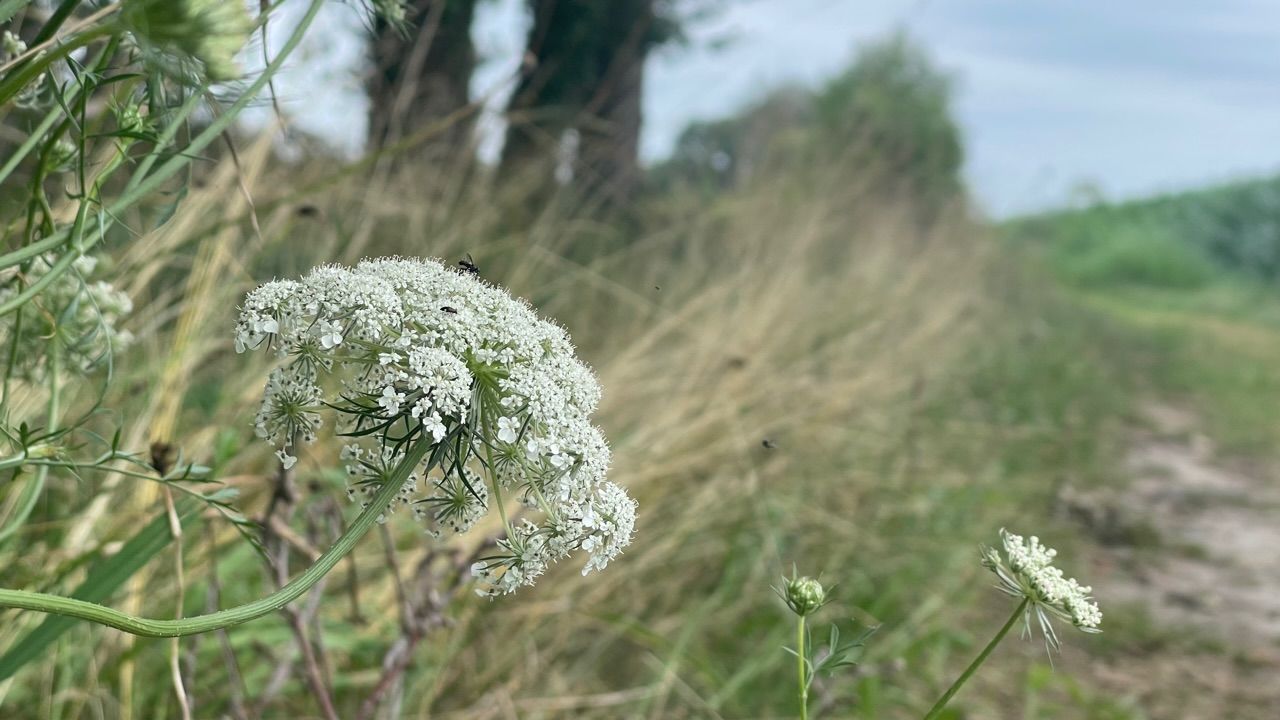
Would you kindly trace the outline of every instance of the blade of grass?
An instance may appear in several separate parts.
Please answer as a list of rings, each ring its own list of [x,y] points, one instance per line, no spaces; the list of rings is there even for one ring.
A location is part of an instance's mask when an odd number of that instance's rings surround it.
[[[141,531],[132,537],[117,553],[94,564],[83,583],[72,593],[71,597],[91,602],[103,602],[130,577],[171,543],[173,538],[167,515],[161,514],[156,517]],[[62,616],[50,616],[30,633],[21,639],[0,658],[0,681],[9,678],[27,663],[36,658],[55,640],[79,621],[73,618]],[[178,503],[178,516],[183,523],[197,519],[201,504],[193,500],[187,499]]]

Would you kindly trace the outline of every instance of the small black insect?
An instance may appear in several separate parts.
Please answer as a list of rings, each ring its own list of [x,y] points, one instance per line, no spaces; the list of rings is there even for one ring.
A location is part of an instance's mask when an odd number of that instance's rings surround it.
[[[309,204],[305,204],[296,208],[296,213],[299,217],[308,218],[313,218],[318,217],[321,213],[320,209],[314,205]]]
[[[474,262],[470,253],[467,253],[462,260],[457,263],[463,270],[473,275],[479,275],[480,273],[478,266]]]
[[[157,440],[152,443],[150,448],[152,468],[157,471],[161,476],[166,475],[173,467],[175,460],[176,450],[175,446],[169,443]]]
[[[654,288],[655,291],[661,291],[661,287],[659,285],[655,285]]]
[[[762,440],[761,444],[763,448],[768,449],[773,449],[777,448],[777,444],[772,440],[767,438]]]
[[[456,314],[458,313],[457,309],[450,306],[442,306],[440,309],[441,311],[452,314]]]

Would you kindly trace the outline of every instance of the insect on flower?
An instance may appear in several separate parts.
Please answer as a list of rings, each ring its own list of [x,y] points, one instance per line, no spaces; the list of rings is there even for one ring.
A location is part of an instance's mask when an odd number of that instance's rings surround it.
[[[270,374],[256,422],[258,435],[276,446],[282,463],[289,467],[297,460],[288,454],[295,442],[316,443],[324,412],[336,411],[351,499],[366,504],[386,484],[411,444],[430,443],[428,459],[417,467],[383,517],[407,505],[433,536],[467,531],[505,497],[518,499],[524,507],[518,519],[499,512],[505,532],[495,552],[472,566],[482,594],[503,594],[533,583],[552,563],[580,550],[588,556],[584,572],[605,567],[631,541],[636,505],[623,489],[606,480],[610,454],[603,434],[589,421],[601,394],[594,375],[577,357],[565,330],[538,317],[528,304],[479,279],[473,265],[456,271],[432,260],[385,258],[364,261],[354,268],[324,265],[297,281],[274,281],[248,294],[234,332],[238,350],[270,347],[283,364]]]

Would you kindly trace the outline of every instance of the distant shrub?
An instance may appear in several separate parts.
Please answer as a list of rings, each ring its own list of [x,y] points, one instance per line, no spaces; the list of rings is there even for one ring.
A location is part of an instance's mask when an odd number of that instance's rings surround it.
[[[1123,228],[1102,238],[1090,248],[1063,256],[1060,267],[1068,279],[1084,285],[1099,286],[1131,285],[1175,289],[1192,289],[1201,287],[1211,281],[1216,271],[1211,260],[1195,246],[1160,232],[1144,231],[1138,228]]]
[[[933,206],[954,197],[961,188],[960,172],[964,155],[960,131],[952,117],[950,106],[952,79],[937,69],[923,49],[913,44],[905,34],[899,33],[863,49],[850,69],[829,83],[815,98],[816,118],[828,143],[854,142],[872,159],[882,163],[912,196]]]
[[[1270,179],[1240,182],[1204,189],[1115,204],[1098,201],[1083,209],[1045,214],[1011,223],[1013,234],[1051,243],[1055,253],[1065,254],[1064,262],[1098,281],[1109,279],[1150,284],[1185,286],[1199,283],[1216,268],[1247,274],[1267,281],[1280,279],[1280,177]],[[1124,267],[1129,269],[1117,276],[1108,276]],[[1138,257],[1147,251],[1154,256],[1146,258]]]
[[[933,65],[927,54],[901,33],[862,48],[851,67],[816,91],[790,87],[778,89],[736,115],[718,120],[693,123],[683,131],[670,158],[651,169],[649,180],[653,188],[715,192],[753,180],[783,166],[829,161],[833,156],[864,169],[885,192],[904,195],[926,208],[939,207],[962,192],[963,143],[950,109],[951,79]]]
[[[1229,267],[1268,279],[1280,278],[1280,177],[1269,180],[1239,183],[1196,193],[1188,193],[1158,200],[1151,204],[1150,212],[1163,218],[1169,227],[1180,236],[1203,247],[1214,259]]]
[[[786,87],[774,91],[734,116],[718,120],[694,122],[687,126],[678,139],[671,158],[652,169],[650,180],[657,187],[718,191],[730,188],[751,177],[758,168],[765,164],[778,138],[789,129],[801,130],[812,127],[814,97],[810,91],[796,87]]]

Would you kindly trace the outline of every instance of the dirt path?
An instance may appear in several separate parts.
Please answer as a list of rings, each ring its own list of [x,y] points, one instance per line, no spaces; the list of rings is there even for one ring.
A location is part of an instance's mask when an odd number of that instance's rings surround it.
[[[1121,488],[1087,494],[1067,492],[1062,499],[1069,512],[1090,526],[1105,547],[1093,583],[1103,604],[1141,606],[1161,629],[1197,638],[1204,652],[1162,649],[1099,667],[1100,679],[1118,689],[1140,688],[1141,702],[1155,718],[1223,717],[1280,717],[1280,482],[1258,468],[1241,470],[1216,455],[1213,442],[1200,432],[1196,416],[1161,404],[1146,408],[1150,429],[1136,433],[1124,465],[1129,479]]]

